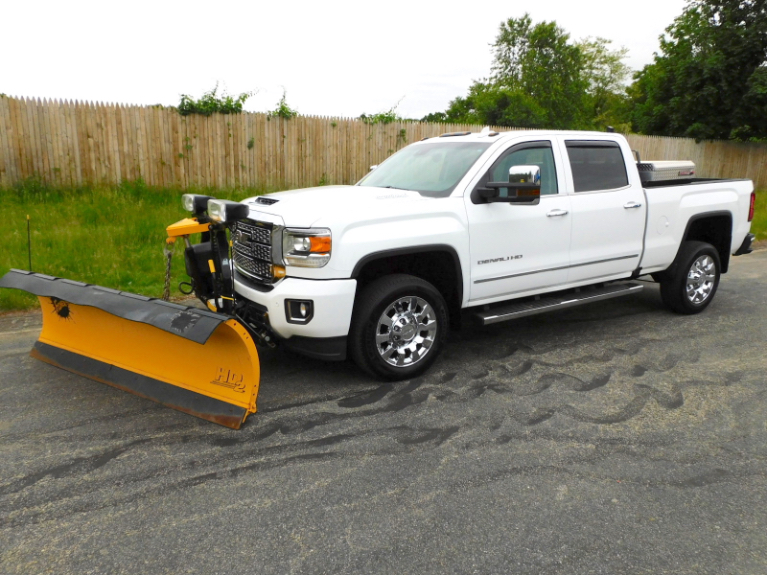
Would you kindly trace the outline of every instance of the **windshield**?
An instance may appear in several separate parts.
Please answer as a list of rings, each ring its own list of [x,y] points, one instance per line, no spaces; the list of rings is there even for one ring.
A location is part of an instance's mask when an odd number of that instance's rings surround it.
[[[362,179],[357,185],[362,186],[393,188],[416,191],[425,196],[434,197],[447,197],[478,158],[492,144],[481,142],[462,142],[456,143],[437,142],[409,146],[389,158],[377,168]]]

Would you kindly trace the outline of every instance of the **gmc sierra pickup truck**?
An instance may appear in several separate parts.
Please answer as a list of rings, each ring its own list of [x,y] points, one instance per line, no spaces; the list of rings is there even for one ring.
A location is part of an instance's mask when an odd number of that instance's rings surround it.
[[[261,343],[280,343],[297,352],[327,360],[342,360],[349,356],[370,375],[394,380],[414,377],[430,367],[444,346],[449,328],[458,326],[462,310],[469,308],[478,321],[487,324],[635,293],[643,284],[630,281],[645,275],[660,283],[661,300],[673,311],[684,314],[699,313],[713,301],[721,274],[727,272],[730,256],[749,253],[753,235],[749,233],[755,200],[752,181],[696,178],[688,163],[657,162],[658,172],[652,162],[636,162],[626,139],[613,133],[542,131],[489,132],[451,133],[417,142],[394,154],[352,186],[329,186],[276,193],[245,199],[246,212],[233,202],[213,200],[208,209],[211,219],[228,225],[231,233],[231,277],[233,281],[234,313]],[[184,196],[187,207],[195,205],[195,196]]]

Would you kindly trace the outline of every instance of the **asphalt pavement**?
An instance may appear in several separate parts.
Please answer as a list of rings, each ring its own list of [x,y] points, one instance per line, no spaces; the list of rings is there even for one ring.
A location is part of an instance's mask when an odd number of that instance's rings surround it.
[[[239,432],[223,428],[30,359],[28,352],[39,333],[40,313],[0,317],[0,574],[350,573],[483,574],[767,574],[767,249],[734,259],[710,308],[698,316],[677,316],[663,309],[655,283],[635,296],[453,334],[440,360],[425,377],[393,385],[372,381],[350,364],[325,364],[278,350],[261,351],[262,380],[258,411]]]

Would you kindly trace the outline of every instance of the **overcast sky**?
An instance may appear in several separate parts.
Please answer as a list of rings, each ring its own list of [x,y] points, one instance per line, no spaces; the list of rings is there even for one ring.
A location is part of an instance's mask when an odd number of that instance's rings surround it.
[[[465,94],[473,80],[486,77],[490,71],[492,43],[502,21],[529,12],[534,22],[554,20],[576,39],[599,35],[629,49],[627,64],[635,70],[650,62],[660,34],[682,11],[686,0],[645,0],[639,3],[622,0],[478,0],[458,3],[411,0],[382,2],[300,1],[172,1],[0,0],[3,28],[0,38],[0,92],[10,95],[143,104],[177,105],[182,92],[197,97],[219,82],[230,93],[258,91],[245,107],[251,112],[274,109],[285,88],[289,105],[303,114],[350,117],[386,111],[398,102],[400,115],[414,118],[445,109],[451,99]]]

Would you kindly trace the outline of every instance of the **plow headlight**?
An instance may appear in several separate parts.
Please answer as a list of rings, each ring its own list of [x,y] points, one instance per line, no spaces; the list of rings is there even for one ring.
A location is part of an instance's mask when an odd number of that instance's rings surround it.
[[[330,229],[287,229],[283,230],[283,258],[288,265],[317,268],[325,266],[330,259],[332,248],[332,241]]]
[[[200,215],[206,212],[208,208],[208,201],[214,198],[209,196],[193,194],[184,194],[182,197],[182,203],[185,210],[191,212],[195,215]]]
[[[218,223],[231,223],[248,217],[249,213],[249,209],[247,205],[232,201],[211,199],[207,203],[208,214],[211,220]]]

